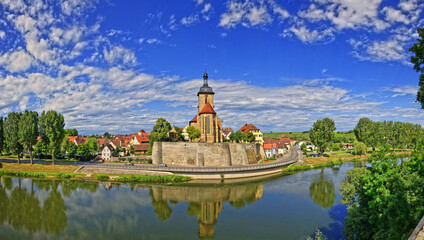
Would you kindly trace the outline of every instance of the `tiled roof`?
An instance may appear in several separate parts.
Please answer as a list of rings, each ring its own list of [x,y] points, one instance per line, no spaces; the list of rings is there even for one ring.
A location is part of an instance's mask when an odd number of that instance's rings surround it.
[[[251,130],[258,130],[258,129],[255,125],[251,124],[245,124],[243,127],[238,130],[239,131],[245,133],[249,132]]]
[[[227,135],[233,132],[234,132],[232,128],[223,128],[222,130],[223,134]]]
[[[197,122],[197,115],[190,121],[191,122]]]
[[[207,102],[200,113],[198,114],[204,114],[208,113],[212,114],[216,114],[216,113],[213,108],[209,102]]]
[[[104,144],[106,139],[102,138],[98,139],[97,140],[99,146],[100,146]]]
[[[140,143],[144,143],[149,141],[148,134],[144,133],[143,134],[135,136],[138,142]]]
[[[144,143],[140,144],[137,144],[133,145],[134,150],[137,151],[147,151],[149,147],[149,143]]]
[[[277,148],[276,144],[265,144],[263,145],[264,149],[276,149]]]

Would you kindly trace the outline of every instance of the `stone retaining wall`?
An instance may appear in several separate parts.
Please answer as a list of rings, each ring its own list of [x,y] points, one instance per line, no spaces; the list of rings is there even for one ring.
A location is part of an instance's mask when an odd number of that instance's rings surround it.
[[[159,164],[164,163],[170,166],[174,165],[183,166],[203,166],[207,167],[228,166],[242,166],[256,163],[261,159],[265,158],[265,154],[262,145],[253,143],[198,143],[176,142],[154,142],[152,158],[153,160],[153,164]]]

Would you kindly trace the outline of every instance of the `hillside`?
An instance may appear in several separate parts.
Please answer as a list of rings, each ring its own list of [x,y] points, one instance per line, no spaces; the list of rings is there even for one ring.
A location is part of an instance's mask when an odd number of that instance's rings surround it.
[[[274,138],[274,139],[286,137],[284,138],[290,138],[296,140],[310,140],[309,137],[309,133],[305,132],[272,132],[268,133],[264,133],[264,138]],[[339,132],[336,132],[335,137],[336,142],[344,142],[349,143],[349,142],[353,143],[356,139],[355,135],[354,135],[353,131],[343,131]]]

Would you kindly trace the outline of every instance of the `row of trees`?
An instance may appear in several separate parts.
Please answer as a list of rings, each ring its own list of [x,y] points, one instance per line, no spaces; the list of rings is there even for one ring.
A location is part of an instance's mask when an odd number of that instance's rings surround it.
[[[20,154],[25,150],[30,152],[31,158],[31,165],[33,162],[33,154],[32,154],[35,144],[36,146],[38,136],[40,136],[46,147],[52,156],[52,163],[54,165],[55,155],[59,153],[61,143],[65,135],[64,128],[65,124],[63,115],[52,110],[45,112],[44,110],[39,117],[38,112],[28,110],[23,113],[19,112],[10,112],[7,117],[4,118],[0,117],[0,152],[5,151],[14,154],[18,156],[18,163],[20,163]]]
[[[423,130],[421,125],[417,124],[407,123],[396,121],[397,122],[389,121],[373,121],[368,118],[361,118],[358,122],[354,130],[355,135],[358,141],[365,143],[367,146],[372,147],[374,151],[375,148],[385,146],[383,145],[390,144],[394,148],[406,148],[410,149],[415,147],[423,135]]]

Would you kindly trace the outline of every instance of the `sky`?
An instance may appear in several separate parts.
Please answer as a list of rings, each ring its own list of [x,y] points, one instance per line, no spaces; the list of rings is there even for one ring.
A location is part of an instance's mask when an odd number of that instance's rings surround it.
[[[131,133],[143,129],[150,132],[157,118],[164,118],[174,125],[183,127],[197,114],[197,93],[202,85],[202,77],[206,67],[210,85],[215,92],[214,107],[224,126],[236,130],[246,123],[253,123],[264,132],[303,131],[310,129],[316,120],[328,117],[334,120],[338,131],[353,129],[360,117],[368,117],[375,121],[386,120],[401,121],[424,125],[424,112],[415,101],[419,76],[409,61],[411,54],[408,50],[418,39],[416,28],[424,26],[423,0],[258,0],[230,0],[226,1],[200,0],[122,0],[118,1],[88,0],[0,0],[0,116],[5,116],[12,111],[32,111],[55,110],[65,115],[66,128],[77,128],[80,134]]]

